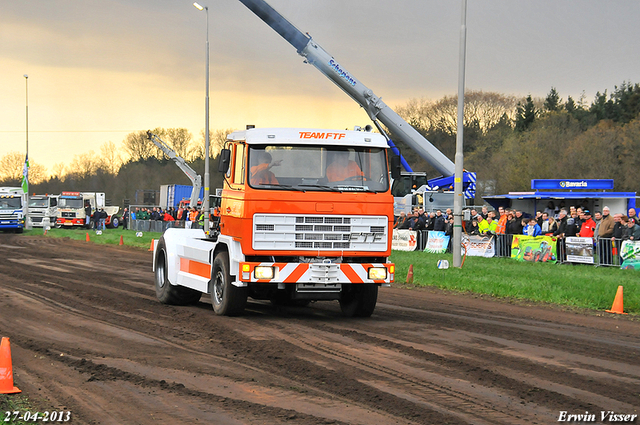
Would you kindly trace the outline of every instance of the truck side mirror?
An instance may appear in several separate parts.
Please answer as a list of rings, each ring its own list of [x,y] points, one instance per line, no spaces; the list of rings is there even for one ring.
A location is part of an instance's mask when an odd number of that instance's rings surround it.
[[[221,173],[226,174],[229,168],[230,164],[231,153],[230,149],[222,149],[220,153],[218,168],[218,171]]]
[[[396,155],[392,155],[390,159],[390,167],[391,175],[394,180],[400,178],[401,172],[401,166],[400,157]]]

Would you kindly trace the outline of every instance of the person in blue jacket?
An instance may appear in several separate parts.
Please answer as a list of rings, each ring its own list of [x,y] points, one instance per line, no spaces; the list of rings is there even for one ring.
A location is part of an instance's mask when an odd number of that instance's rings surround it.
[[[542,233],[540,225],[538,224],[536,219],[535,218],[531,218],[528,225],[523,229],[523,234],[531,236],[540,236]]]

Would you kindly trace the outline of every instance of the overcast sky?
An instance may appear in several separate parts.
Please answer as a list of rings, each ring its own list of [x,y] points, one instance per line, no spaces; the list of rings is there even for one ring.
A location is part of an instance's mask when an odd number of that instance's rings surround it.
[[[98,150],[108,140],[119,146],[128,133],[158,127],[186,127],[199,141],[204,125],[206,14],[194,8],[190,0],[0,0],[0,157],[11,151],[25,152],[26,84],[23,75],[28,73],[29,158],[51,169],[55,163],[70,163],[75,154]],[[564,100],[570,94],[576,101],[584,91],[589,104],[597,91],[611,90],[624,81],[640,83],[640,1],[547,0],[468,0],[466,89],[492,91],[516,96],[545,96],[553,86]],[[347,70],[393,108],[415,98],[435,99],[457,93],[461,6],[460,0],[267,0],[270,4],[302,31],[307,32]],[[364,111],[331,82],[301,58],[289,44],[236,0],[201,0],[209,9],[211,129],[244,128],[245,124],[267,127],[349,128],[370,123]]]

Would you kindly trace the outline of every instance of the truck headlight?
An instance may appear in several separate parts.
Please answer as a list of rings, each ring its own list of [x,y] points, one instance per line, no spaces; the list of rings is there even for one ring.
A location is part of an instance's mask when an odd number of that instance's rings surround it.
[[[274,268],[269,266],[256,266],[254,270],[254,272],[256,279],[273,279],[274,277]]]
[[[368,275],[369,279],[374,280],[385,280],[387,276],[387,269],[384,267],[372,267],[368,269]]]

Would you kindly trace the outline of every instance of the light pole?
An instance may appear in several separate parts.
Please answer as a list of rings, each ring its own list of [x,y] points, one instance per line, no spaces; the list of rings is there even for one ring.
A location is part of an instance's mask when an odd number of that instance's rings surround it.
[[[24,168],[25,166],[27,174],[25,175],[26,181],[26,185],[24,212],[24,217],[25,221],[24,226],[27,230],[31,229],[29,221],[29,211],[28,207],[29,201],[28,176],[28,152],[29,148],[28,137],[28,75],[24,74],[25,81],[26,117],[26,154]]]
[[[457,268],[462,267],[461,255],[462,231],[462,227],[463,185],[464,172],[463,165],[463,136],[464,114],[465,61],[466,57],[466,22],[467,0],[462,0],[462,20],[460,34],[459,61],[458,109],[457,120],[457,133],[456,142],[455,165],[454,190],[454,218],[453,241],[453,266]]]
[[[209,226],[209,194],[210,190],[209,186],[210,182],[209,167],[210,146],[209,125],[209,30],[208,7],[203,6],[196,2],[192,4],[200,11],[204,10],[206,14],[206,85],[205,108],[205,162],[204,185],[204,198],[203,202],[204,224],[204,230],[206,235],[209,235],[210,231]]]

